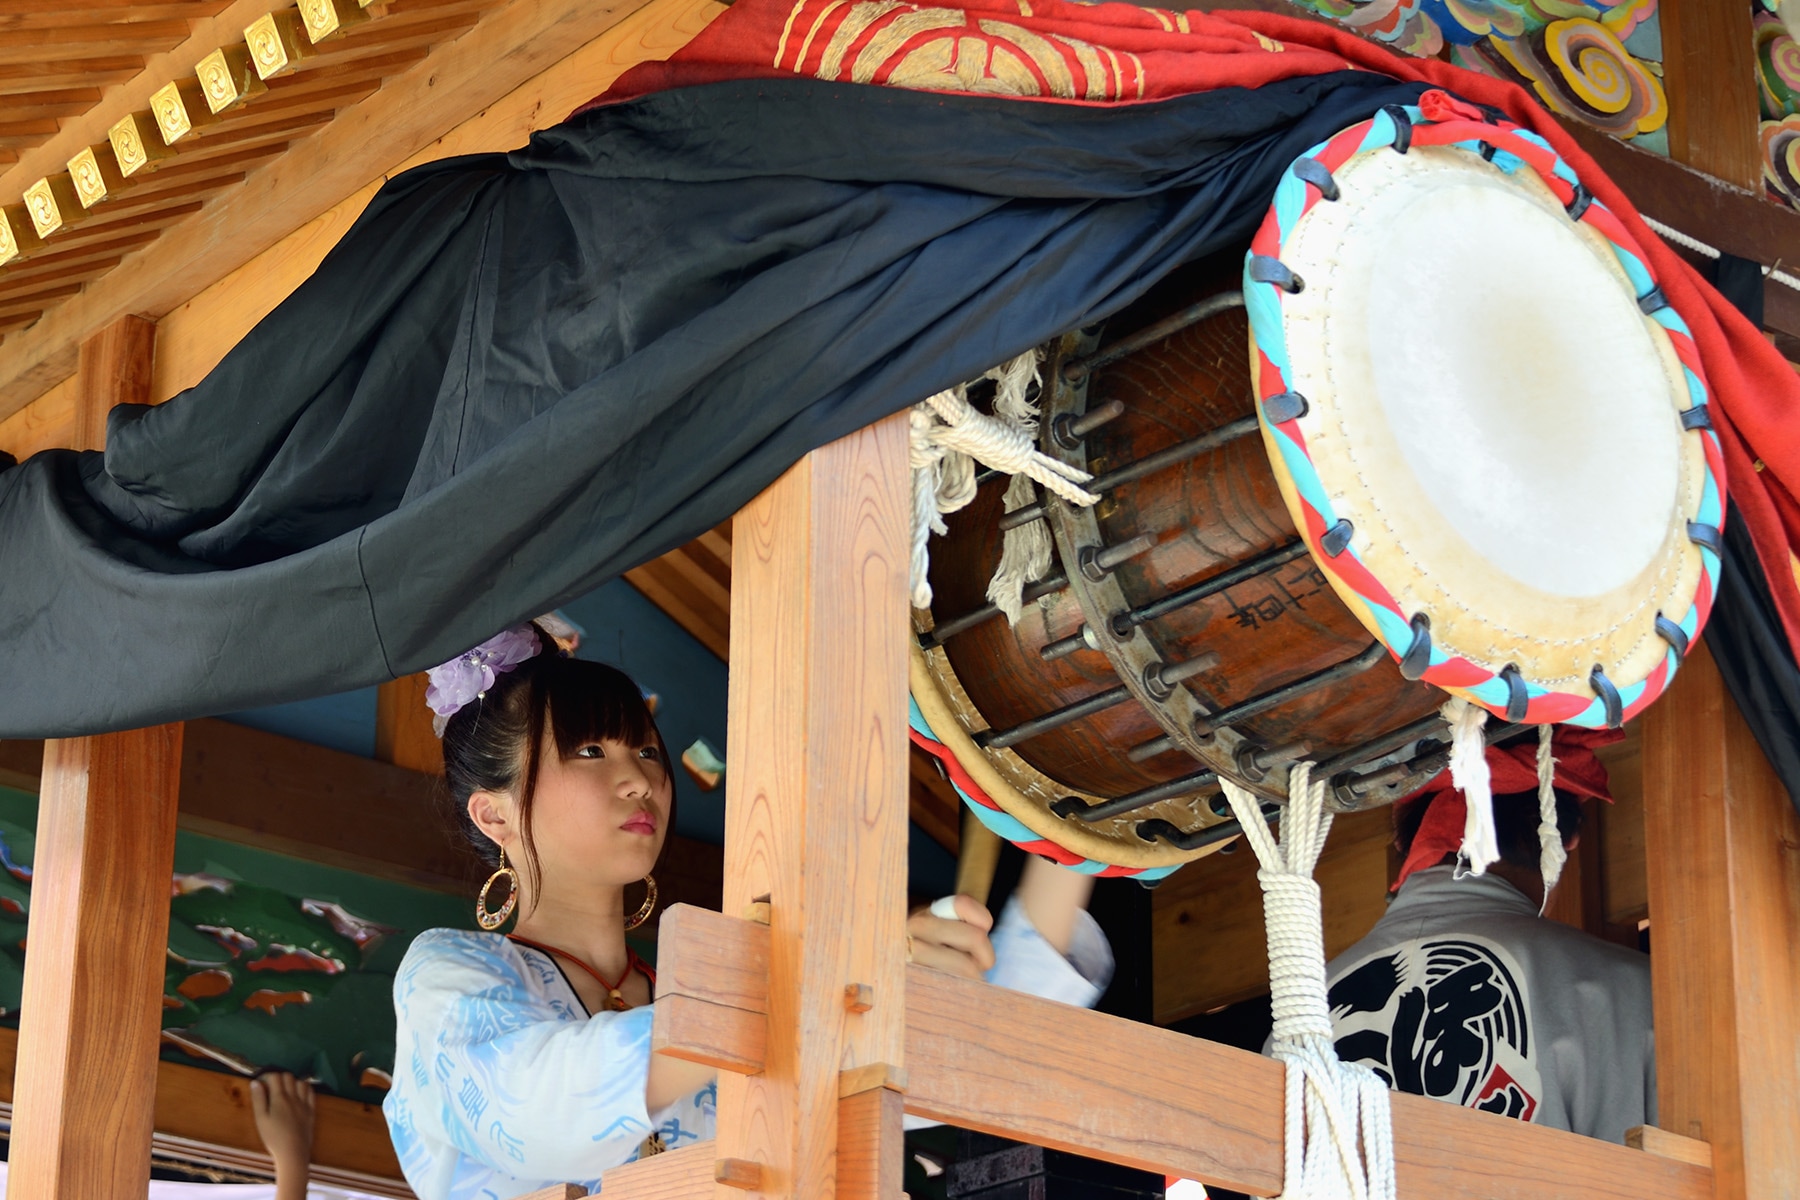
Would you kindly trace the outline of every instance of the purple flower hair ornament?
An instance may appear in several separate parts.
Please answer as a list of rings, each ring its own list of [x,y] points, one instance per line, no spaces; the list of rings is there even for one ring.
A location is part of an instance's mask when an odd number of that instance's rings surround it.
[[[449,718],[466,705],[483,696],[494,684],[497,677],[512,670],[540,653],[543,645],[532,625],[524,624],[506,629],[461,655],[429,671],[426,703],[435,714],[434,729],[440,737]]]

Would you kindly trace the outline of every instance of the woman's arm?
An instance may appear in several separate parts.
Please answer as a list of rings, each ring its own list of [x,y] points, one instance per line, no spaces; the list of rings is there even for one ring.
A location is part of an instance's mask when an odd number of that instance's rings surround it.
[[[512,1177],[527,1180],[590,1180],[626,1161],[652,1128],[649,1118],[651,1008],[574,1017],[556,1007],[522,975],[517,959],[473,935],[431,930],[414,941],[396,979],[396,1088],[387,1105],[391,1133],[404,1164],[416,1142],[447,1144],[459,1154]]]
[[[912,961],[926,966],[1072,1004],[1091,1006],[1104,991],[1113,973],[1113,956],[1102,931],[1085,910],[1093,888],[1092,879],[1036,857],[1028,860],[1020,882],[997,929],[991,913],[967,895],[953,898],[957,919],[936,917],[929,909],[912,914],[907,926]]]
[[[646,1086],[646,1101],[649,1112],[657,1112],[680,1100],[694,1096],[716,1078],[717,1069],[660,1054],[652,1054],[649,1065]]]
[[[275,1200],[306,1200],[310,1171],[310,1156],[313,1138],[315,1102],[313,1088],[286,1071],[271,1071],[250,1081],[252,1115],[258,1134],[273,1160],[276,1190]]]
[[[1059,955],[1068,956],[1080,915],[1084,913],[1093,890],[1093,877],[1076,873],[1033,855],[1027,862],[1015,893],[1032,925],[1043,938]]]

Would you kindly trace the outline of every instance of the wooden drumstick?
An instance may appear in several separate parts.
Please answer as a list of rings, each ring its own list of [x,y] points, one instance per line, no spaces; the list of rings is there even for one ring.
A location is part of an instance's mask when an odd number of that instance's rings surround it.
[[[991,891],[1002,840],[965,807],[956,875],[955,892],[970,896],[985,907]],[[932,908],[934,914],[957,920],[954,911],[938,913],[939,900]]]

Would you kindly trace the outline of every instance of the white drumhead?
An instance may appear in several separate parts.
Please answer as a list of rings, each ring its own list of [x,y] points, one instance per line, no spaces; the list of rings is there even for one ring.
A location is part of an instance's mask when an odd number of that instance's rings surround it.
[[[1357,155],[1335,172],[1342,199],[1316,204],[1293,226],[1281,258],[1307,285],[1282,303],[1292,387],[1311,404],[1300,424],[1314,468],[1339,515],[1353,522],[1356,553],[1407,612],[1428,612],[1435,645],[1493,669],[1512,661],[1541,686],[1581,686],[1595,662],[1617,678],[1647,675],[1666,648],[1652,630],[1655,611],[1686,612],[1701,567],[1683,532],[1704,474],[1699,446],[1683,436],[1677,413],[1686,406],[1684,377],[1663,332],[1640,311],[1632,288],[1603,239],[1576,221],[1528,169],[1513,175],[1453,147],[1416,146],[1404,156],[1385,148]]]
[[[1629,582],[1649,566],[1661,548],[1677,498],[1680,427],[1671,418],[1667,377],[1640,310],[1560,211],[1549,217],[1518,190],[1476,175],[1433,188],[1430,173],[1415,173],[1376,194],[1366,215],[1367,271],[1348,281],[1339,294],[1369,314],[1367,354],[1375,393],[1405,462],[1433,508],[1488,562],[1528,586],[1571,598],[1601,595]]]

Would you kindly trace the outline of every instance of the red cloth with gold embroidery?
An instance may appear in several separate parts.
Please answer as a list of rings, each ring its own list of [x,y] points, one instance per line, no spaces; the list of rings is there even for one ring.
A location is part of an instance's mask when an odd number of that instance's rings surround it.
[[[623,75],[595,105],[671,88],[734,79],[804,76],[830,80],[1071,103],[1148,102],[1209,89],[1258,86],[1283,79],[1350,68],[1436,85],[1494,109],[1543,136],[1644,247],[1664,292],[1694,333],[1716,401],[1715,424],[1724,449],[1730,490],[1753,539],[1791,647],[1800,647],[1800,592],[1792,547],[1800,543],[1800,376],[1742,315],[1643,223],[1631,203],[1549,113],[1521,88],[1435,60],[1403,57],[1322,22],[1255,12],[1186,13],[1115,3],[1084,5],[1055,0],[974,0],[954,8],[882,0],[739,0],[667,62],[642,64]]]

